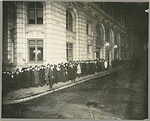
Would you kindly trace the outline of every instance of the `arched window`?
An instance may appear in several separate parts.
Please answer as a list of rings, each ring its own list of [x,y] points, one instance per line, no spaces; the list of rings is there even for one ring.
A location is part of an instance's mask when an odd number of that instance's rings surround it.
[[[67,9],[66,14],[66,29],[72,31],[73,31],[73,19],[71,14]]]
[[[28,5],[28,24],[43,24],[43,7],[42,3],[38,2],[30,2]]]
[[[97,38],[98,40],[101,39],[101,30],[99,26],[96,27],[97,34]]]

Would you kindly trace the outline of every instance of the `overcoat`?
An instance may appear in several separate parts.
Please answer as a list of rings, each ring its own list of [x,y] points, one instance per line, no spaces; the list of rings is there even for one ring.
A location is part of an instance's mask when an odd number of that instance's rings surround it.
[[[79,63],[77,66],[77,74],[81,74],[81,67]]]
[[[70,80],[74,80],[75,78],[75,67],[69,67],[69,78]]]
[[[44,75],[44,69],[41,68],[39,72],[39,79],[41,80],[39,80],[41,87],[44,83],[44,77],[45,73]]]
[[[65,81],[68,81],[69,80],[68,67],[67,65],[65,68]]]
[[[39,84],[39,74],[38,70],[34,70],[34,78],[35,76],[34,80],[34,84]]]
[[[3,96],[9,91],[9,87],[10,75],[8,74],[3,74],[2,77],[2,91],[4,95]]]
[[[49,80],[50,88],[52,88],[53,84],[54,77],[54,73],[52,69],[49,69],[49,74],[48,72]]]
[[[46,68],[45,71],[45,76],[46,84],[49,84],[49,77],[48,76],[49,72],[49,68]]]
[[[58,66],[57,71],[58,82],[61,82],[61,68],[59,67]]]
[[[20,73],[17,74],[16,72],[14,75],[15,85],[15,89],[19,89],[20,87],[19,88],[20,82]]]
[[[57,70],[55,65],[53,70],[54,72],[54,83],[57,83],[58,81]]]
[[[103,67],[108,68],[108,64],[105,60],[104,65],[105,66]]]
[[[65,71],[65,67],[63,66],[61,66],[61,71],[62,81],[65,82],[65,76],[66,72]]]

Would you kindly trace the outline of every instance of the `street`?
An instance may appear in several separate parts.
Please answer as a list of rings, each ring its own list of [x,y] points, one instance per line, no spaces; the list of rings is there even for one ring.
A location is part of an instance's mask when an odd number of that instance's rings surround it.
[[[117,72],[112,73],[108,75],[97,78],[78,84],[74,86],[51,93],[29,101],[17,104],[7,105],[2,106],[2,118],[28,118],[35,119],[33,118],[40,119],[101,119],[105,119],[109,120],[112,119],[116,120],[121,119],[142,120],[148,118],[148,84],[147,65],[134,68],[130,67]]]

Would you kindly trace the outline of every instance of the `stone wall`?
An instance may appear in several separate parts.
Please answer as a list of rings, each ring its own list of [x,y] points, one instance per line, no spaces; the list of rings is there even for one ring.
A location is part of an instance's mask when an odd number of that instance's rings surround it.
[[[114,29],[113,26],[118,26],[110,20],[108,21],[104,15],[98,15],[94,9],[88,7],[85,9],[86,4],[79,5],[74,3],[68,2],[58,2],[44,1],[42,2],[43,6],[43,24],[27,24],[28,17],[27,6],[27,2],[17,1],[19,2],[15,2],[16,7],[15,10],[16,10],[15,17],[13,17],[13,42],[10,38],[10,32],[9,34],[12,18],[9,14],[5,16],[4,26],[4,45],[3,62],[7,63],[10,58],[14,66],[20,67],[34,65],[38,65],[50,63],[51,64],[56,64],[62,62],[66,62],[66,43],[68,42],[73,44],[73,60],[79,60],[96,59],[96,55],[97,39],[96,26],[99,25],[102,31],[102,37],[100,43],[100,58],[107,59],[106,47],[104,43],[106,42],[108,33],[107,30],[111,30],[111,35],[110,39],[111,43],[114,43],[115,36],[117,32],[120,34],[121,27],[117,27],[120,29],[119,31]],[[44,44],[43,45],[43,62],[39,63],[29,63],[29,55],[28,40],[30,39],[43,39]],[[66,30],[66,10],[68,9],[70,10],[73,16],[73,31]],[[91,34],[87,35],[86,30],[86,24],[90,19],[91,24],[90,33]],[[118,45],[119,49],[118,51],[119,59],[121,56],[121,37],[120,35]],[[110,62],[114,57],[114,48],[110,52]],[[90,46],[90,50],[91,54],[88,56],[87,48],[88,44]],[[13,43],[13,48],[12,46],[12,41]],[[12,54],[12,49],[14,50]]]

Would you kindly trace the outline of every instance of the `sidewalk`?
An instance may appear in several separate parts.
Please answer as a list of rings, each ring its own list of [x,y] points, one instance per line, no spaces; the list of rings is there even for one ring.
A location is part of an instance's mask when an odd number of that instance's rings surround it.
[[[18,103],[26,101],[42,96],[53,92],[56,91],[66,88],[70,87],[79,83],[82,83],[91,79],[92,79],[102,76],[112,73],[116,71],[119,71],[120,69],[124,69],[120,66],[114,69],[110,68],[109,71],[106,71],[95,74],[88,75],[84,77],[77,78],[75,79],[75,83],[71,83],[71,81],[63,82],[58,82],[58,83],[53,85],[54,90],[49,91],[49,85],[46,85],[42,87],[33,87],[21,89],[8,92],[6,97],[3,97],[3,101],[2,104],[7,105],[7,104],[11,104]]]

